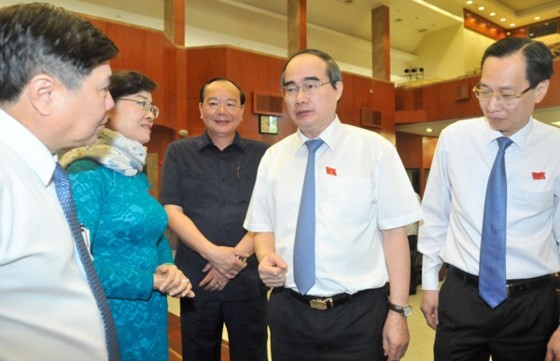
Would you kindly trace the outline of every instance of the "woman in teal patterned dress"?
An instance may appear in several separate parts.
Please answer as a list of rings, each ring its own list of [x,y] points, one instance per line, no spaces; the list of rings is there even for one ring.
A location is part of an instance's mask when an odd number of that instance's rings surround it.
[[[150,192],[150,185],[146,176],[142,171],[145,164],[146,152],[144,145],[149,141],[153,124],[159,113],[159,109],[153,105],[151,93],[157,85],[143,74],[132,71],[113,72],[109,91],[115,102],[115,106],[108,114],[107,128],[100,133],[98,141],[92,146],[74,149],[63,156],[61,162],[67,169],[72,185],[79,218],[89,234],[94,264],[106,293],[114,317],[123,360],[137,361],[142,360],[153,361],[168,360],[167,315],[167,295],[176,297],[193,296],[190,282],[174,264],[170,247],[164,233],[167,223],[166,213]]]

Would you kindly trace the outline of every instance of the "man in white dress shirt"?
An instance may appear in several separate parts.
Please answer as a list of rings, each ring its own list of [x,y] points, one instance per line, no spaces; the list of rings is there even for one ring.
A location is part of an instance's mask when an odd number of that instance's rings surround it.
[[[52,179],[58,152],[70,148],[93,143],[106,121],[106,112],[114,105],[108,89],[112,69],[107,62],[119,53],[113,42],[88,22],[58,7],[38,3],[0,8],[0,197],[0,360],[100,361],[108,359],[103,322],[97,305],[75,250],[75,242],[56,194]]]
[[[289,115],[299,130],[268,149],[261,161],[245,224],[248,230],[255,232],[255,251],[259,260],[259,273],[264,283],[273,288],[268,307],[268,320],[271,332],[272,357],[276,361],[329,359],[334,360],[387,360],[399,360],[405,353],[409,339],[406,318],[409,314],[408,298],[410,270],[409,249],[405,226],[421,218],[421,210],[403,166],[394,146],[376,133],[341,123],[336,114],[337,103],[343,92],[342,76],[339,67],[329,55],[317,50],[307,49],[294,54],[284,66],[281,79],[282,90]],[[294,281],[294,247],[298,215],[308,155],[305,141],[319,138],[323,142],[315,153],[316,206],[315,225],[315,275],[311,288],[305,292],[301,291]],[[390,280],[390,302],[384,287]]]
[[[484,52],[480,82],[473,89],[485,117],[457,122],[444,130],[440,135],[423,200],[424,221],[420,228],[418,248],[423,254],[423,297],[421,308],[429,325],[437,330],[434,348],[435,360],[442,361],[466,360],[508,360],[539,361],[560,359],[560,334],[558,328],[558,303],[551,274],[560,271],[559,245],[560,235],[559,197],[560,193],[560,130],[531,118],[536,104],[545,97],[553,71],[551,51],[543,44],[526,38],[510,37],[494,43]],[[484,301],[484,287],[479,288],[479,265],[487,184],[498,150],[497,138],[506,137],[513,142],[505,151],[505,171],[507,179],[507,198],[505,228],[505,275],[502,287],[507,291],[498,303]],[[448,264],[447,278],[438,292],[438,274],[443,264]]]

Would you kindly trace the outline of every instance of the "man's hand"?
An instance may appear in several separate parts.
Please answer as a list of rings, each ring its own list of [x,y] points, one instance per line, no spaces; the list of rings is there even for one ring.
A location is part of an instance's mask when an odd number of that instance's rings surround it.
[[[259,265],[258,269],[260,277],[264,284],[268,287],[283,287],[286,281],[287,265],[285,261],[275,253],[271,253],[271,254],[263,258]]]
[[[209,262],[202,270],[204,272],[208,272],[204,279],[198,285],[208,291],[219,291],[223,290],[229,281],[229,279],[220,273],[215,269],[214,269]]]
[[[245,259],[250,255],[239,254],[233,247],[219,246],[215,246],[207,258],[207,261],[211,264],[212,268],[226,277],[232,279],[236,277],[238,273],[246,267],[247,263],[242,260]]]
[[[556,329],[556,330],[551,337],[547,345],[547,351],[545,359],[545,361],[560,361],[560,327]]]
[[[423,313],[428,325],[435,330],[439,321],[438,315],[439,297],[439,291],[435,290],[423,290],[423,295],[421,303],[420,308]]]
[[[388,357],[387,361],[398,361],[405,355],[410,339],[410,337],[406,319],[398,313],[393,311],[389,311],[385,323],[383,330],[383,344],[384,354]]]

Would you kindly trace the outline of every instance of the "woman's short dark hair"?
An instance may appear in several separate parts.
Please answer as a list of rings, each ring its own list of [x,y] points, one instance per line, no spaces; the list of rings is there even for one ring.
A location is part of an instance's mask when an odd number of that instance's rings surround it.
[[[133,70],[120,70],[112,72],[111,81],[109,87],[109,91],[113,99],[116,99],[143,91],[152,92],[157,88],[157,84],[152,80],[140,72]]]
[[[494,43],[487,48],[483,55],[481,62],[481,68],[484,64],[485,60],[489,57],[494,57],[501,58],[509,56],[519,52],[523,55],[526,61],[526,77],[531,88],[535,87],[544,80],[550,79],[553,74],[553,57],[550,49],[544,43],[527,38],[512,37],[508,37]]]
[[[239,90],[240,94],[240,104],[243,105],[245,104],[245,95],[238,84],[231,80],[227,78],[221,77],[215,77],[205,82],[202,86],[199,92],[199,99],[200,103],[204,103],[205,91],[207,87],[207,86],[214,82],[221,81],[225,81],[230,83],[236,87]]]

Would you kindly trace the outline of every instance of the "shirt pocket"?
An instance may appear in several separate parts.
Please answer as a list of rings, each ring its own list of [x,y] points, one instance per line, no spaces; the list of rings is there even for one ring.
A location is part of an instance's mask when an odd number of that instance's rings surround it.
[[[181,185],[184,207],[200,207],[209,205],[209,200],[215,198],[217,181],[217,177],[201,172],[187,172],[181,179]]]
[[[554,206],[554,193],[553,189],[540,191],[532,191],[520,188],[512,192],[512,205],[515,210],[515,213],[519,214],[521,219],[530,218],[545,212],[551,211]]]
[[[374,195],[375,191],[370,178],[362,177],[328,177],[327,186],[327,197],[328,203],[326,206],[335,221],[343,219],[353,224],[360,225],[370,221],[375,216],[376,200]]]

